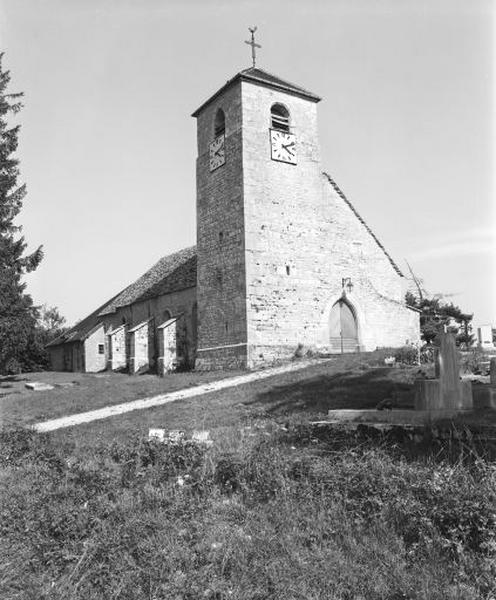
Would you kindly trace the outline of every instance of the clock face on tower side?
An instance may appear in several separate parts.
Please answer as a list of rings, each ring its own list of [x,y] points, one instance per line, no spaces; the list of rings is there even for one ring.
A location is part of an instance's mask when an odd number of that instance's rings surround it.
[[[225,138],[224,133],[216,138],[210,143],[209,150],[209,159],[210,171],[213,171],[224,164],[225,164]]]
[[[296,138],[294,134],[289,133],[274,129],[270,129],[271,153],[271,159],[278,161],[293,164],[297,164],[296,157]]]

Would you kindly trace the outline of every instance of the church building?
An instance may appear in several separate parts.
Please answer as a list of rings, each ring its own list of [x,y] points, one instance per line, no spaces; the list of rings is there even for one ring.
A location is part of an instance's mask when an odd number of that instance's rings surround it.
[[[49,345],[53,369],[90,371],[125,369],[132,373],[155,369],[160,374],[176,368],[216,369],[221,368],[255,368],[291,359],[300,345],[325,353],[371,351],[379,347],[397,347],[420,341],[419,314],[405,304],[406,281],[399,268],[321,163],[317,121],[318,95],[254,66],[236,74],[193,113],[197,121],[197,245],[163,258],[139,279]]]

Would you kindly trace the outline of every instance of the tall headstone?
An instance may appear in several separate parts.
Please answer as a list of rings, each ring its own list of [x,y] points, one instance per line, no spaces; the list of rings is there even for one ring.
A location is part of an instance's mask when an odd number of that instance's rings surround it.
[[[442,332],[440,336],[440,347],[436,359],[436,380],[420,380],[416,382],[415,409],[437,412],[441,415],[450,413],[454,414],[458,411],[472,409],[473,405],[472,392],[472,385],[470,381],[460,381],[458,354],[453,334]]]
[[[492,386],[496,386],[496,357],[492,357],[490,361],[490,383]]]

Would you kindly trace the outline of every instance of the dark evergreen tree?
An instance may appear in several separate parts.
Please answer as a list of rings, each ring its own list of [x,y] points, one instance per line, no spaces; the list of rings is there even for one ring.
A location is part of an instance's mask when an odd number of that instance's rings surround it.
[[[10,126],[8,122],[9,117],[19,112],[22,107],[21,100],[23,93],[8,93],[7,89],[10,81],[9,71],[3,69],[2,61],[4,53],[0,53],[0,373],[22,369],[22,357],[26,354],[36,323],[36,311],[33,306],[31,297],[25,293],[25,284],[22,280],[23,274],[34,270],[42,259],[42,247],[38,248],[34,253],[26,254],[27,245],[21,233],[21,227],[14,222],[21,209],[22,201],[26,194],[26,186],[18,183],[19,171],[18,160],[15,156],[18,144],[19,124]]]

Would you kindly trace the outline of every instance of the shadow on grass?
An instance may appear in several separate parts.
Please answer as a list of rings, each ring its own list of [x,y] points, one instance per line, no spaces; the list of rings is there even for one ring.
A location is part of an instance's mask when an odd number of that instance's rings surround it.
[[[253,401],[246,404],[263,404],[266,412],[276,415],[284,415],[301,412],[310,413],[325,413],[330,409],[360,409],[375,408],[378,403],[387,398],[391,398],[394,405],[404,408],[413,407],[413,388],[411,384],[392,380],[390,376],[392,370],[388,368],[375,368],[365,372],[355,371],[341,372],[333,374],[316,376],[308,379],[277,386],[267,391],[260,393]]]
[[[8,375],[6,376],[0,376],[0,382],[17,382],[28,381],[28,378],[20,375]]]

